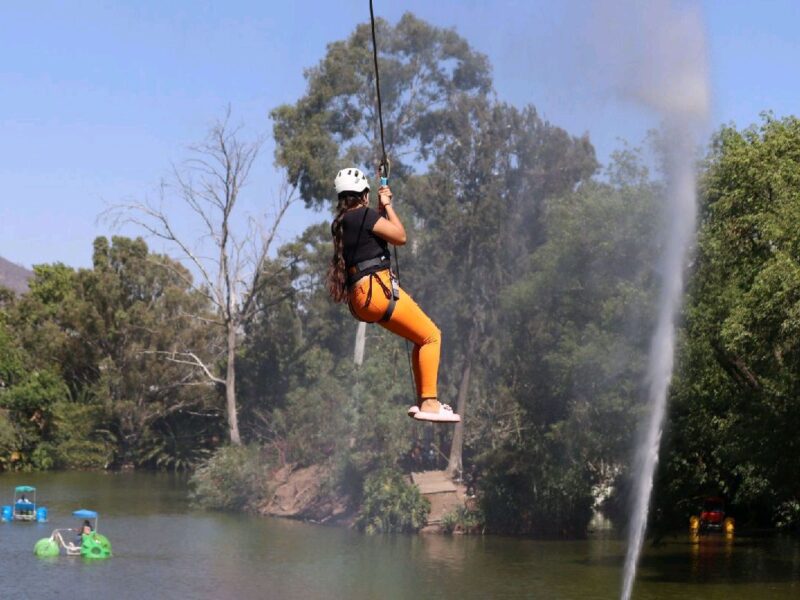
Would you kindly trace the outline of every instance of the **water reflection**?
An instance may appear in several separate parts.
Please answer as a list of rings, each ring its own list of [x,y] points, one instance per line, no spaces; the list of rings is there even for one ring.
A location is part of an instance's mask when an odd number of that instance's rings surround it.
[[[770,589],[781,590],[773,584],[789,584],[786,597],[792,597],[789,590],[800,597],[800,580],[797,575],[800,561],[797,551],[798,541],[792,538],[773,537],[755,538],[722,533],[704,534],[690,533],[685,539],[677,538],[663,547],[649,552],[645,555],[640,579],[655,583],[674,583],[693,584],[702,587],[725,585],[743,589],[733,597],[747,598],[746,589],[758,584],[770,584]],[[785,597],[778,590],[777,595],[768,595],[763,597]]]
[[[695,531],[691,531],[689,537],[692,579],[696,581],[706,580],[716,576],[719,572],[729,574],[731,571],[734,546],[734,533],[722,533],[718,535],[705,535]]]
[[[81,596],[111,596],[119,600],[148,598],[309,600],[335,598],[354,600],[381,598],[517,598],[605,600],[618,594],[624,550],[623,542],[610,531],[579,541],[541,541],[490,536],[451,536],[425,535],[367,536],[348,529],[308,525],[296,522],[193,510],[187,503],[184,481],[161,475],[135,474],[59,473],[30,476],[0,475],[0,492],[26,482],[40,488],[43,502],[52,508],[50,524],[8,524],[1,526],[0,559],[8,576],[0,584],[0,598],[63,598],[63,590],[81,590]],[[800,545],[794,538],[728,539],[720,535],[675,538],[659,548],[646,547],[636,591],[636,599],[663,600],[670,598],[721,598],[731,600],[800,598]],[[47,536],[54,527],[71,523],[70,512],[80,506],[100,511],[100,528],[114,543],[114,558],[97,564],[63,557],[49,561],[36,560],[31,551],[35,540]]]
[[[448,536],[429,534],[415,536],[411,544],[422,556],[423,560],[439,569],[445,569],[457,575],[462,571],[467,562],[468,549],[475,546],[474,539],[464,542],[461,536]]]

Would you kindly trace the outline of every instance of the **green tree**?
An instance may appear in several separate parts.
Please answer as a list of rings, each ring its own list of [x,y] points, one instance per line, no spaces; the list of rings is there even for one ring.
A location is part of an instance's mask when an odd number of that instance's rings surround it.
[[[685,519],[704,494],[723,494],[740,520],[797,527],[800,522],[796,429],[800,421],[800,267],[800,239],[797,234],[800,216],[800,121],[794,117],[779,119],[767,114],[760,125],[741,130],[724,126],[714,139],[702,181],[701,227],[676,383],[671,401],[669,437],[659,481],[662,494],[659,504],[665,524]]]
[[[195,380],[193,366],[161,359],[164,355],[188,349],[203,360],[214,361],[211,348],[217,333],[197,320],[196,316],[210,315],[205,297],[192,287],[190,274],[178,263],[164,256],[150,253],[144,240],[115,237],[110,242],[102,237],[95,240],[94,269],[80,272],[84,294],[92,301],[82,320],[90,340],[101,352],[96,378],[89,390],[89,398],[102,404],[109,419],[108,428],[117,445],[120,460],[161,467],[185,468],[198,459],[221,433],[220,389],[216,384]]]
[[[27,374],[21,381],[4,391],[0,398],[0,406],[8,412],[9,419],[16,433],[17,442],[15,450],[20,452],[20,459],[23,465],[31,463],[38,468],[49,468],[55,465],[48,449],[42,448],[42,443],[51,438],[55,427],[54,414],[56,407],[68,397],[69,392],[63,380],[54,371],[41,371],[35,370]]]
[[[205,298],[187,285],[188,272],[165,257],[151,254],[142,239],[115,238],[111,241],[101,237],[94,242],[93,269],[74,270],[58,264],[36,266],[29,292],[6,309],[7,326],[25,357],[25,371],[2,396],[21,439],[20,449],[27,456],[38,450],[38,456],[50,466],[105,466],[114,462],[166,467],[186,467],[205,451],[220,433],[219,391],[213,386],[196,386],[186,366],[159,360],[159,353],[170,351],[177,344],[189,345],[208,361],[209,331],[187,315],[205,309]]]
[[[593,502],[602,489],[618,484],[628,461],[641,396],[655,283],[651,265],[657,252],[655,208],[658,192],[642,169],[629,169],[638,162],[629,152],[617,155],[606,182],[584,182],[575,191],[549,200],[543,212],[545,242],[529,256],[515,283],[503,290],[501,325],[507,336],[502,358],[504,387],[487,420],[476,431],[479,440],[491,440],[491,445],[483,442],[478,460],[485,477],[484,508],[489,525],[503,530],[582,534]]]
[[[21,380],[24,376],[27,359],[24,352],[18,345],[6,323],[7,316],[4,312],[0,311],[0,390],[6,389]]]
[[[462,471],[462,444],[467,413],[467,399],[475,388],[483,387],[485,395],[496,382],[485,379],[499,364],[499,337],[491,333],[497,330],[503,289],[516,279],[524,263],[520,258],[527,255],[541,240],[541,225],[538,216],[547,196],[564,193],[592,175],[597,167],[593,149],[587,138],[573,138],[561,129],[541,120],[532,106],[522,110],[486,99],[461,96],[454,100],[452,111],[441,117],[433,161],[428,172],[413,181],[412,188],[419,192],[410,194],[418,221],[417,233],[421,240],[416,255],[429,266],[423,271],[422,293],[446,339],[453,341],[446,355],[446,368],[457,388],[457,411],[465,421],[456,425],[448,469],[452,474]],[[485,371],[476,379],[472,373],[476,355],[482,357],[477,366]]]
[[[344,164],[358,164],[370,172],[379,158],[375,81],[369,25],[360,25],[347,40],[331,43],[321,63],[306,72],[307,91],[295,104],[280,106],[272,112],[277,164],[286,168],[291,183],[297,185],[308,206],[323,207],[330,200],[330,177]],[[399,198],[412,173],[432,160],[432,153],[448,134],[441,129],[456,97],[477,98],[488,96],[492,83],[486,57],[476,52],[453,31],[436,28],[406,13],[394,27],[378,19],[381,83],[387,150],[392,161],[392,187]],[[304,272],[313,289],[299,301],[305,336],[331,352],[335,369],[330,371],[342,387],[327,387],[325,393],[338,388],[344,414],[364,416],[350,421],[358,425],[350,428],[352,439],[365,441],[345,453],[359,465],[359,470],[381,463],[380,453],[392,447],[395,452],[407,444],[387,444],[388,432],[398,429],[392,417],[385,428],[370,429],[365,407],[397,413],[396,406],[408,403],[405,373],[381,386],[388,370],[406,367],[399,342],[376,328],[369,333],[371,348],[364,368],[354,370],[350,356],[356,326],[346,313],[329,302],[320,283],[330,257],[330,234],[326,226],[312,227],[305,236],[307,264]],[[309,393],[296,396],[292,406],[296,412]],[[374,377],[371,386],[365,384],[367,372]],[[400,209],[406,218],[412,217],[408,207]]]
[[[544,196],[569,189],[596,169],[593,149],[586,139],[576,139],[541,120],[531,106],[521,111],[491,100],[491,75],[487,61],[452,31],[437,29],[406,13],[394,27],[378,22],[381,78],[387,149],[393,161],[393,190],[408,203],[400,209],[413,232],[412,236],[410,288],[431,312],[449,340],[461,340],[453,349],[446,345],[442,389],[458,388],[459,409],[463,410],[470,390],[471,358],[479,353],[491,354],[490,347],[479,348],[485,331],[491,331],[495,317],[495,294],[512,271],[516,248],[502,243],[521,232],[526,240],[534,236],[530,221],[524,227],[516,214],[535,214]],[[309,206],[321,206],[330,197],[330,175],[346,161],[369,168],[378,156],[371,42],[366,24],[344,41],[332,43],[320,65],[307,71],[308,91],[297,103],[273,110],[277,163],[285,167]],[[457,427],[453,455],[453,471],[460,471],[462,427]],[[422,276],[413,266],[424,261],[426,274]],[[459,364],[459,375],[447,379],[454,366]]]
[[[283,105],[272,111],[277,164],[286,168],[290,182],[299,187],[300,194],[309,206],[324,207],[330,199],[332,175],[345,164],[357,164],[370,173],[376,168],[380,153],[373,59],[370,26],[362,23],[348,39],[329,44],[325,56],[317,66],[306,70],[307,91],[294,105]],[[467,42],[453,31],[434,27],[406,12],[394,27],[381,19],[376,20],[383,115],[386,131],[386,149],[392,161],[393,182],[399,185],[413,169],[416,162],[427,160],[443,116],[450,112],[452,99],[457,95],[486,96],[491,88],[490,70],[486,57],[470,48]]]

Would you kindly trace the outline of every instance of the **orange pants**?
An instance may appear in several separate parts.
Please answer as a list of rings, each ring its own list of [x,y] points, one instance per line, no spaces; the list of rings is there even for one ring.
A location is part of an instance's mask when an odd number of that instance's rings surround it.
[[[437,381],[441,347],[441,332],[433,322],[407,293],[401,289],[391,318],[387,322],[380,321],[388,306],[391,293],[390,271],[386,269],[360,279],[350,290],[350,307],[357,317],[368,322],[373,322],[413,343],[412,363],[418,398],[437,398]]]

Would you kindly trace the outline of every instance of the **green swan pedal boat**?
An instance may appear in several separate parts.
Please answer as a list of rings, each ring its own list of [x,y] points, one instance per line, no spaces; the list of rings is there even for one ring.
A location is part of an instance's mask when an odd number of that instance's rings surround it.
[[[90,510],[81,509],[73,512],[74,517],[83,520],[83,524],[77,529],[69,528],[55,529],[49,538],[40,539],[34,546],[34,553],[37,557],[46,558],[59,556],[62,548],[68,556],[79,556],[89,559],[105,559],[112,556],[111,545],[108,539],[97,532],[98,513]]]

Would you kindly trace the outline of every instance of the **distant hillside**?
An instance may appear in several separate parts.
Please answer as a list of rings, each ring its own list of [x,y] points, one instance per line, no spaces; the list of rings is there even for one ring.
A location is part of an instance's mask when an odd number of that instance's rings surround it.
[[[19,294],[24,293],[28,290],[28,280],[33,276],[33,272],[0,257],[0,286],[8,288]]]

